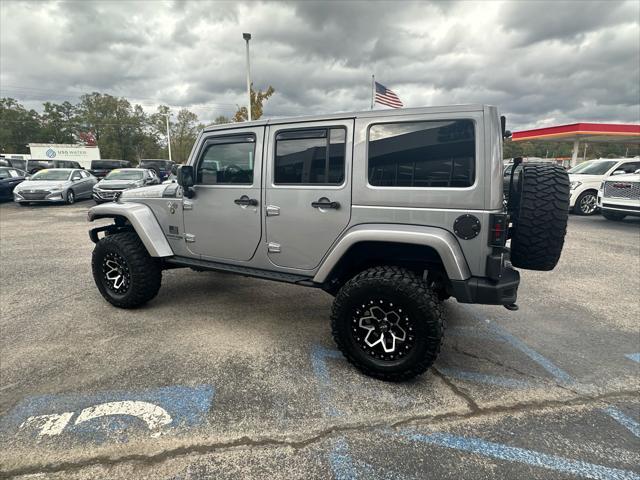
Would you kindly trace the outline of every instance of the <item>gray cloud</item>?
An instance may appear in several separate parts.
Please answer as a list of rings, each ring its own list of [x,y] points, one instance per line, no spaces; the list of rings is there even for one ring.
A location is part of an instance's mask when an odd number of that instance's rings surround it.
[[[16,97],[32,108],[46,101],[77,100],[78,94],[94,90],[125,96],[151,110],[161,103],[190,108],[206,122],[221,114],[232,115],[237,105],[245,102],[243,31],[252,32],[252,79],[259,89],[273,84],[277,92],[267,104],[265,115],[276,116],[368,109],[371,75],[395,91],[407,106],[465,103],[494,103],[509,116],[511,128],[584,120],[640,122],[640,6],[635,0],[623,2],[433,2],[247,2],[112,1],[35,3],[0,2],[0,95]]]

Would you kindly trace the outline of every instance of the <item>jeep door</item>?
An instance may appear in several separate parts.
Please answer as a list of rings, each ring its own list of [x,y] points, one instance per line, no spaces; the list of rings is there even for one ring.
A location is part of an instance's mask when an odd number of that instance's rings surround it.
[[[261,233],[261,168],[264,127],[255,127],[204,133],[197,146],[194,167],[195,175],[194,198],[183,198],[184,218],[184,231],[187,248],[193,255],[212,260],[220,259],[238,261],[247,261],[252,258],[260,241]]]
[[[316,267],[333,243],[349,223],[351,211],[351,181],[353,130],[354,120],[343,120],[290,124],[270,125],[268,137],[268,171],[265,182],[266,214],[266,231],[269,261],[278,266],[297,269],[310,270]]]

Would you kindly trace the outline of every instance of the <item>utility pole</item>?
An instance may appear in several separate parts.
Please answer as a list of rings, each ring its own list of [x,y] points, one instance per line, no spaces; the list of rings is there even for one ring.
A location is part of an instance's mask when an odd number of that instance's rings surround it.
[[[251,33],[243,33],[243,37],[246,42],[246,72],[247,92],[248,98],[247,115],[248,121],[252,121],[251,104],[251,91],[250,68],[249,41],[251,38]]]
[[[170,113],[165,114],[166,119],[167,139],[168,147],[168,151],[169,161],[172,161],[171,145],[170,130],[170,125],[169,121]]]

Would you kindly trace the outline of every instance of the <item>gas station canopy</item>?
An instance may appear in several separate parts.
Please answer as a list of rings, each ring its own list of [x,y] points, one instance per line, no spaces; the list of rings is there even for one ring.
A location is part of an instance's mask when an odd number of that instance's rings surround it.
[[[573,152],[571,164],[572,166],[576,164],[580,142],[601,142],[631,144],[640,144],[640,125],[636,124],[614,124],[592,123],[577,123],[573,124],[519,131],[512,134],[511,141],[544,141],[573,142]]]

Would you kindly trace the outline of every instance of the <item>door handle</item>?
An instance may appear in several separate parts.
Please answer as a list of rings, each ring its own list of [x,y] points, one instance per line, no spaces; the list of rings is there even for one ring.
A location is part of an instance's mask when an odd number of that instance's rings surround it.
[[[244,195],[240,198],[234,200],[234,203],[241,206],[257,206],[259,202],[255,199],[249,198],[248,196]]]
[[[334,202],[326,200],[327,201],[320,201],[312,202],[311,205],[313,208],[328,209],[339,209],[340,207],[340,203],[338,202]]]

